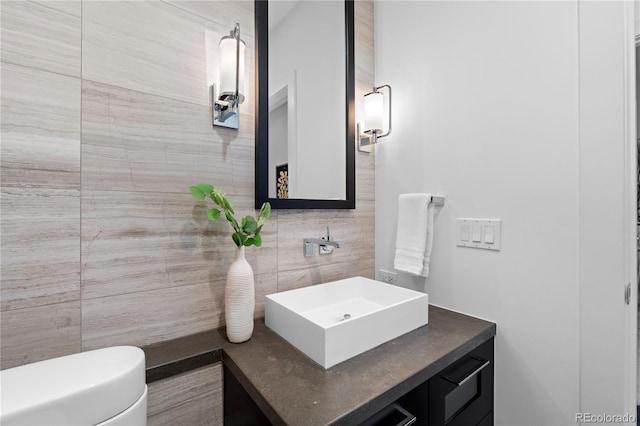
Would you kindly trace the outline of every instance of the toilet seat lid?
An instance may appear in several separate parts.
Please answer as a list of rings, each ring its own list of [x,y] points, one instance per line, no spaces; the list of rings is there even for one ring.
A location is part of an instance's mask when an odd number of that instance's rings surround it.
[[[131,406],[143,395],[145,388],[145,356],[141,349],[131,346],[117,346],[85,352],[47,360],[0,371],[0,423],[4,426],[26,424],[66,425],[71,424],[96,424],[117,415]]]

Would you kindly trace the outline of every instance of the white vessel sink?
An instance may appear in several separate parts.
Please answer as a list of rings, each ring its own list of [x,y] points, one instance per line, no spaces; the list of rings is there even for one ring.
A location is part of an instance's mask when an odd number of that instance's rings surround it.
[[[269,295],[265,296],[265,321],[267,326],[326,369],[428,323],[428,295],[423,293],[361,277],[346,279]]]

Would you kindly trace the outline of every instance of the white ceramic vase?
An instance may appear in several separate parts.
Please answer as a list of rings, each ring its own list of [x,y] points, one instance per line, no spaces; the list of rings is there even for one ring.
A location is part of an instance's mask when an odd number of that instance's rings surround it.
[[[251,338],[254,326],[255,291],[254,286],[254,274],[252,268],[245,258],[245,246],[236,248],[235,258],[228,271],[225,292],[225,316],[227,336],[231,343],[240,343],[248,340]]]

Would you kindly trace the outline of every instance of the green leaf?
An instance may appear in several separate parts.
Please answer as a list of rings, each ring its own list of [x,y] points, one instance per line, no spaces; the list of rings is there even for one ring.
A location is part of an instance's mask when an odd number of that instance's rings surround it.
[[[235,244],[239,247],[241,247],[244,243],[246,239],[246,237],[241,232],[237,232],[233,234],[232,233],[232,238]]]
[[[258,226],[258,225],[255,219],[251,216],[247,216],[242,219],[242,228],[243,232],[247,234],[251,234],[255,232]]]
[[[206,194],[210,194],[213,190],[214,188],[212,185],[208,184],[197,184],[198,188],[204,193]]]
[[[262,246],[262,240],[259,234],[263,227],[265,222],[269,218],[271,211],[271,205],[267,202],[262,205],[257,219],[252,216],[245,216],[241,221],[240,226],[234,216],[235,214],[231,200],[228,199],[221,189],[209,184],[203,184],[202,183],[188,187],[194,197],[201,200],[208,197],[219,207],[207,209],[207,218],[212,221],[218,220],[223,212],[226,218],[232,225],[234,232],[232,236],[233,241],[238,247],[255,245],[257,247]]]
[[[201,200],[205,198],[206,196],[206,194],[197,186],[190,186],[189,189],[193,196],[196,198]]]
[[[214,192],[213,197],[214,202],[224,209],[225,207],[224,201],[224,197],[219,193],[218,192]]]
[[[271,211],[271,207],[269,202],[265,202],[262,206],[260,212],[260,217],[263,217],[264,219],[265,220],[269,218]]]
[[[225,209],[229,210],[233,214],[235,214],[232,203],[228,198],[224,197],[223,199],[224,201],[224,205]]]
[[[230,223],[231,221],[232,227],[233,225],[234,230],[239,231],[240,229],[237,221],[228,210],[225,210],[225,216]]]
[[[220,216],[221,211],[215,208],[212,208],[207,211],[207,215],[208,219],[212,221],[216,221]]]

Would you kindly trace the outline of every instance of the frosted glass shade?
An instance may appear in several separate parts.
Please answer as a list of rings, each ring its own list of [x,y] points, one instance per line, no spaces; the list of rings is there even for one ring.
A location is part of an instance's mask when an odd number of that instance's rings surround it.
[[[364,96],[364,131],[368,133],[373,133],[375,132],[380,133],[383,129],[383,95],[379,92],[373,92]]]
[[[236,39],[231,37],[223,37],[219,43],[220,55],[220,91],[219,96],[235,94],[236,88]],[[240,49],[238,83],[239,103],[244,102],[244,67],[245,43],[240,39]]]

